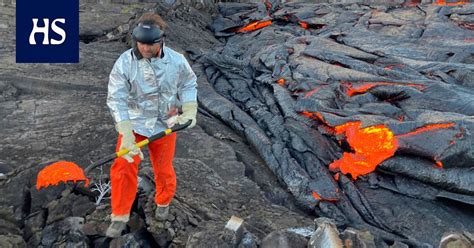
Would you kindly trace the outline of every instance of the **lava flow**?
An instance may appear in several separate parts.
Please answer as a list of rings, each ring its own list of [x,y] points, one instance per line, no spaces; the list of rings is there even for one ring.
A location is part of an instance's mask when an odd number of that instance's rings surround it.
[[[266,20],[268,21],[259,21],[253,22],[239,29],[237,32],[241,33],[254,31],[268,26],[272,24],[272,21],[270,20]]]
[[[425,86],[420,84],[409,84],[390,82],[368,82],[360,84],[354,85],[353,83],[347,82],[342,82],[343,85],[347,87],[347,91],[346,92],[348,96],[353,96],[357,94],[360,94],[365,93],[370,89],[377,86],[386,85],[394,85],[407,86],[414,87],[420,90],[424,90]]]
[[[281,78],[276,81],[280,86],[284,86],[284,85],[286,81],[284,78]]]
[[[47,187],[51,185],[57,185],[61,182],[65,182],[70,181],[74,182],[79,181],[85,181],[85,186],[88,186],[89,180],[85,176],[82,170],[79,166],[74,163],[66,161],[60,161],[50,165],[46,167],[38,173],[36,188],[39,190],[43,187]]]
[[[411,136],[419,134],[424,132],[431,131],[439,129],[444,129],[452,127],[456,124],[453,123],[438,123],[434,124],[429,124],[418,128],[413,131],[406,133],[397,135],[396,137],[398,138],[401,137]]]
[[[345,134],[348,143],[355,153],[344,152],[342,158],[331,163],[328,167],[333,171],[338,169],[345,174],[350,174],[355,180],[358,176],[367,174],[375,170],[378,165],[385,160],[393,156],[398,148],[398,138],[416,135],[424,132],[453,127],[455,123],[443,123],[431,124],[418,128],[413,131],[395,136],[391,130],[383,125],[377,125],[364,128],[360,128],[361,122],[358,121],[354,122],[349,122],[334,128],[336,134]],[[304,115],[323,120],[321,114],[317,113],[316,114],[305,112]],[[435,161],[436,166],[440,168],[443,166],[441,161]]]
[[[425,132],[431,131],[435,131],[440,129],[444,129],[452,127],[456,124],[454,123],[438,123],[434,124],[429,124],[418,128],[413,131],[406,133],[397,135],[396,138],[401,138],[405,137],[412,136]],[[442,168],[443,166],[442,162],[437,160],[437,158],[433,158],[434,160],[435,166],[439,168]],[[450,142],[454,143],[454,140]]]
[[[335,127],[336,134],[345,134],[347,142],[354,151],[353,153],[344,152],[342,158],[331,163],[329,167],[332,171],[338,169],[345,174],[351,174],[352,178],[355,179],[359,176],[367,174],[375,170],[378,165],[385,160],[393,156],[398,147],[398,142],[391,130],[383,125],[377,125],[364,128],[360,128],[361,122],[357,121],[355,122],[349,122]]]
[[[318,193],[313,191],[312,194],[312,196],[316,199],[320,201],[336,202],[340,199],[334,198],[325,198],[321,197]]]
[[[442,6],[454,6],[458,5],[467,4],[470,2],[466,1],[453,1],[439,0],[435,0],[433,4],[435,5]]]
[[[330,127],[330,126],[324,119],[321,113],[317,112],[310,112],[304,111],[299,114],[301,114],[309,118],[323,122],[326,126]]]

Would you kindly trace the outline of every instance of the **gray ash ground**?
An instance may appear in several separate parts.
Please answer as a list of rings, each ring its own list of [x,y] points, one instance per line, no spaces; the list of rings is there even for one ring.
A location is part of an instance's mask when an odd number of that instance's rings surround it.
[[[269,11],[263,3],[215,5],[212,0],[189,6],[186,1],[164,1],[164,3],[115,4],[81,3],[80,64],[15,64],[15,11],[12,5],[0,5],[0,141],[0,247],[158,247],[276,247],[305,247],[315,227],[313,221],[318,216],[332,217],[341,232],[350,228],[370,231],[375,240],[361,234],[353,240],[380,247],[405,244],[413,246],[437,246],[444,232],[474,231],[472,159],[473,68],[472,21],[474,5],[470,4],[459,7],[436,7],[426,4],[419,7],[396,7],[363,4],[325,5],[290,3],[277,8],[276,0]],[[80,185],[64,184],[39,191],[35,188],[37,172],[48,164],[61,160],[72,161],[84,167],[114,150],[116,135],[106,101],[108,75],[116,58],[128,47],[126,34],[136,18],[148,8],[163,15],[170,25],[167,45],[187,55],[198,77],[200,110],[197,127],[179,133],[175,163],[178,185],[168,221],[158,223],[153,217],[153,181],[149,161],[145,160],[141,165],[139,192],[127,230],[122,237],[112,240],[104,237],[110,218],[109,200],[105,199],[97,206],[91,190]],[[385,161],[377,171],[356,181],[343,177],[336,183],[327,169],[328,162],[340,157],[343,147],[338,146],[335,138],[321,131],[320,124],[299,114],[302,110],[323,112],[331,124],[356,118],[372,123],[405,115],[411,126],[390,126],[401,133],[420,126],[429,120],[452,121],[467,131],[455,147],[449,147],[444,163],[450,166],[441,177],[418,154],[424,151],[429,155],[437,153],[414,141],[406,141],[405,153]],[[410,80],[430,87],[422,94],[406,87],[380,87],[354,98],[336,98],[340,81],[378,81],[387,79],[405,82]],[[251,20],[270,18],[279,19],[276,24],[251,33],[239,34],[231,32]],[[243,239],[237,241],[223,229],[232,214],[245,220]],[[329,196],[335,188],[344,193],[337,203],[318,201],[308,194],[315,186],[323,188]],[[307,30],[303,29],[293,17],[289,23],[281,18],[289,13],[307,22],[320,23]],[[376,101],[376,97],[401,95],[395,107]],[[318,86],[327,87],[323,93],[305,101],[302,95]],[[107,179],[108,165],[102,171],[94,170],[92,184]],[[441,143],[452,133],[439,133],[426,139]],[[282,87],[274,81],[280,78],[299,83]],[[404,64],[389,71],[379,69],[394,64]],[[282,49],[293,48],[292,54],[285,55]]]

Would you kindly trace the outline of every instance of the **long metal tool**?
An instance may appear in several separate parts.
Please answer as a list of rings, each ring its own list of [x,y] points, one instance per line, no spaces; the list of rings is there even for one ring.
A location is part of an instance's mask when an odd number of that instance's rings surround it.
[[[72,182],[84,181],[87,187],[89,180],[86,176],[93,169],[117,158],[129,153],[129,149],[123,149],[119,151],[108,155],[90,165],[83,171],[81,167],[72,162],[66,161],[59,161],[47,166],[38,173],[36,187],[39,191],[42,187],[47,187],[51,185],[57,185],[61,182],[73,181]],[[141,148],[153,141],[161,138],[172,133],[186,128],[191,124],[191,120],[182,125],[177,124],[172,127],[135,144],[139,148]]]

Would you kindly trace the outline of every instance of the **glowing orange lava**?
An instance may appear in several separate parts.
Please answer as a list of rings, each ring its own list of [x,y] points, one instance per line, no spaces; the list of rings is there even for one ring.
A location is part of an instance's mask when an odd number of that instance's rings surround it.
[[[74,181],[72,182],[81,181],[85,181],[85,186],[88,186],[89,180],[85,176],[82,170],[79,166],[74,163],[66,161],[59,161],[48,166],[41,170],[38,174],[36,187],[38,190],[43,187],[47,187],[51,185],[57,185],[61,182]]]
[[[284,78],[281,78],[276,81],[279,85],[284,86],[284,85],[286,81]]]
[[[345,82],[341,83],[347,87],[347,94],[348,96],[352,96],[358,94],[365,93],[370,89],[376,86],[385,85],[401,85],[414,87],[420,90],[424,90],[425,86],[420,84],[406,84],[402,83],[386,82],[371,82],[363,83],[359,85],[355,86],[353,83],[347,82]]]
[[[313,191],[312,194],[313,197],[318,200],[321,201],[337,202],[338,200],[339,199],[331,198],[322,198],[318,193]]]
[[[350,153],[344,152],[342,158],[331,163],[328,167],[333,171],[338,169],[345,174],[350,174],[355,180],[358,176],[367,174],[375,170],[378,165],[385,160],[393,156],[398,148],[398,138],[403,137],[416,135],[424,132],[442,129],[449,128],[455,125],[454,123],[442,123],[425,125],[411,132],[394,136],[392,131],[383,125],[376,125],[360,129],[360,123],[358,120],[357,122],[349,122],[335,127],[336,134],[345,134],[347,142],[354,151],[354,153]],[[441,169],[443,165],[441,161],[434,161],[437,167]],[[319,117],[310,112],[312,118]]]
[[[358,121],[354,122],[349,122],[339,126],[335,126],[336,134],[345,134],[347,142],[354,151],[353,153],[344,152],[342,158],[333,162],[328,166],[332,170],[338,169],[345,174],[351,174],[352,178],[356,179],[358,176],[367,174],[375,170],[378,165],[385,160],[393,156],[398,147],[398,142],[392,131],[383,125],[377,125],[364,128],[360,128],[361,122]]]
[[[317,112],[310,112],[304,111],[299,113],[309,118],[320,121],[327,125],[329,128],[330,126],[324,119],[321,113]]]
[[[403,137],[416,135],[424,132],[431,131],[439,129],[443,129],[452,127],[456,124],[452,123],[439,123],[435,124],[429,124],[422,127],[418,128],[415,130],[414,131],[403,134],[401,134],[397,135],[397,139],[399,137]]]
[[[413,131],[404,134],[400,134],[396,136],[398,138],[412,136],[425,132],[430,131],[434,131],[440,129],[444,129],[452,127],[456,124],[454,123],[438,123],[436,124],[429,124],[416,129]],[[434,161],[437,168],[443,168],[443,165],[441,161],[437,161],[435,157],[434,160],[436,161]],[[451,141],[450,144],[454,144],[454,141]],[[462,135],[462,133],[455,136],[456,138],[458,135]]]
[[[467,4],[470,2],[466,1],[453,1],[439,0],[435,0],[433,4],[435,5],[442,6],[454,6],[458,5]]]
[[[309,118],[313,118],[314,119],[315,114],[311,112],[304,111],[299,114],[301,114]]]
[[[315,199],[320,200],[322,199],[319,194],[313,191],[312,194]]]
[[[360,128],[361,122],[359,121],[350,122],[334,127],[334,128],[327,123],[321,113],[317,112],[310,112],[304,111],[299,113],[309,118],[322,122],[330,133],[338,135],[344,134],[347,142],[354,152],[352,153],[344,152],[342,158],[336,160],[329,165],[329,169],[332,171],[340,170],[343,174],[351,174],[353,179],[357,179],[358,176],[367,174],[374,171],[379,164],[385,160],[393,156],[398,148],[398,138],[408,136],[416,135],[424,132],[453,127],[456,123],[444,123],[430,124],[426,125],[404,134],[394,135],[390,129],[381,124],[364,128]],[[439,168],[443,167],[443,163],[436,158],[432,158],[435,164]],[[455,135],[455,139],[463,136],[462,132]],[[335,174],[334,179],[339,181],[339,174]],[[318,200],[317,193],[312,195]],[[404,121],[402,115],[400,121]]]
[[[241,33],[244,32],[249,32],[257,30],[263,28],[272,24],[272,21],[270,20],[266,20],[268,21],[257,21],[249,24],[239,29],[237,32]]]
[[[470,2],[468,1],[461,1],[463,0],[457,1],[453,1],[439,0],[435,0],[434,2],[433,0],[433,5],[444,6],[454,6],[458,5],[467,4]],[[404,6],[409,6],[411,7],[421,4],[421,0],[409,0],[404,3]]]
[[[309,28],[309,24],[308,23],[303,21],[299,21],[298,23],[302,28],[307,29]]]

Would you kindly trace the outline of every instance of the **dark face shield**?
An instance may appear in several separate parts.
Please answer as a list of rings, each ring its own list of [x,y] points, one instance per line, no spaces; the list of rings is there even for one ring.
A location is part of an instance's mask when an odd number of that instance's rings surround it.
[[[162,41],[164,36],[164,32],[157,26],[149,24],[143,24],[141,23],[134,28],[132,32],[132,38],[136,41],[146,44],[153,44],[158,43]]]

